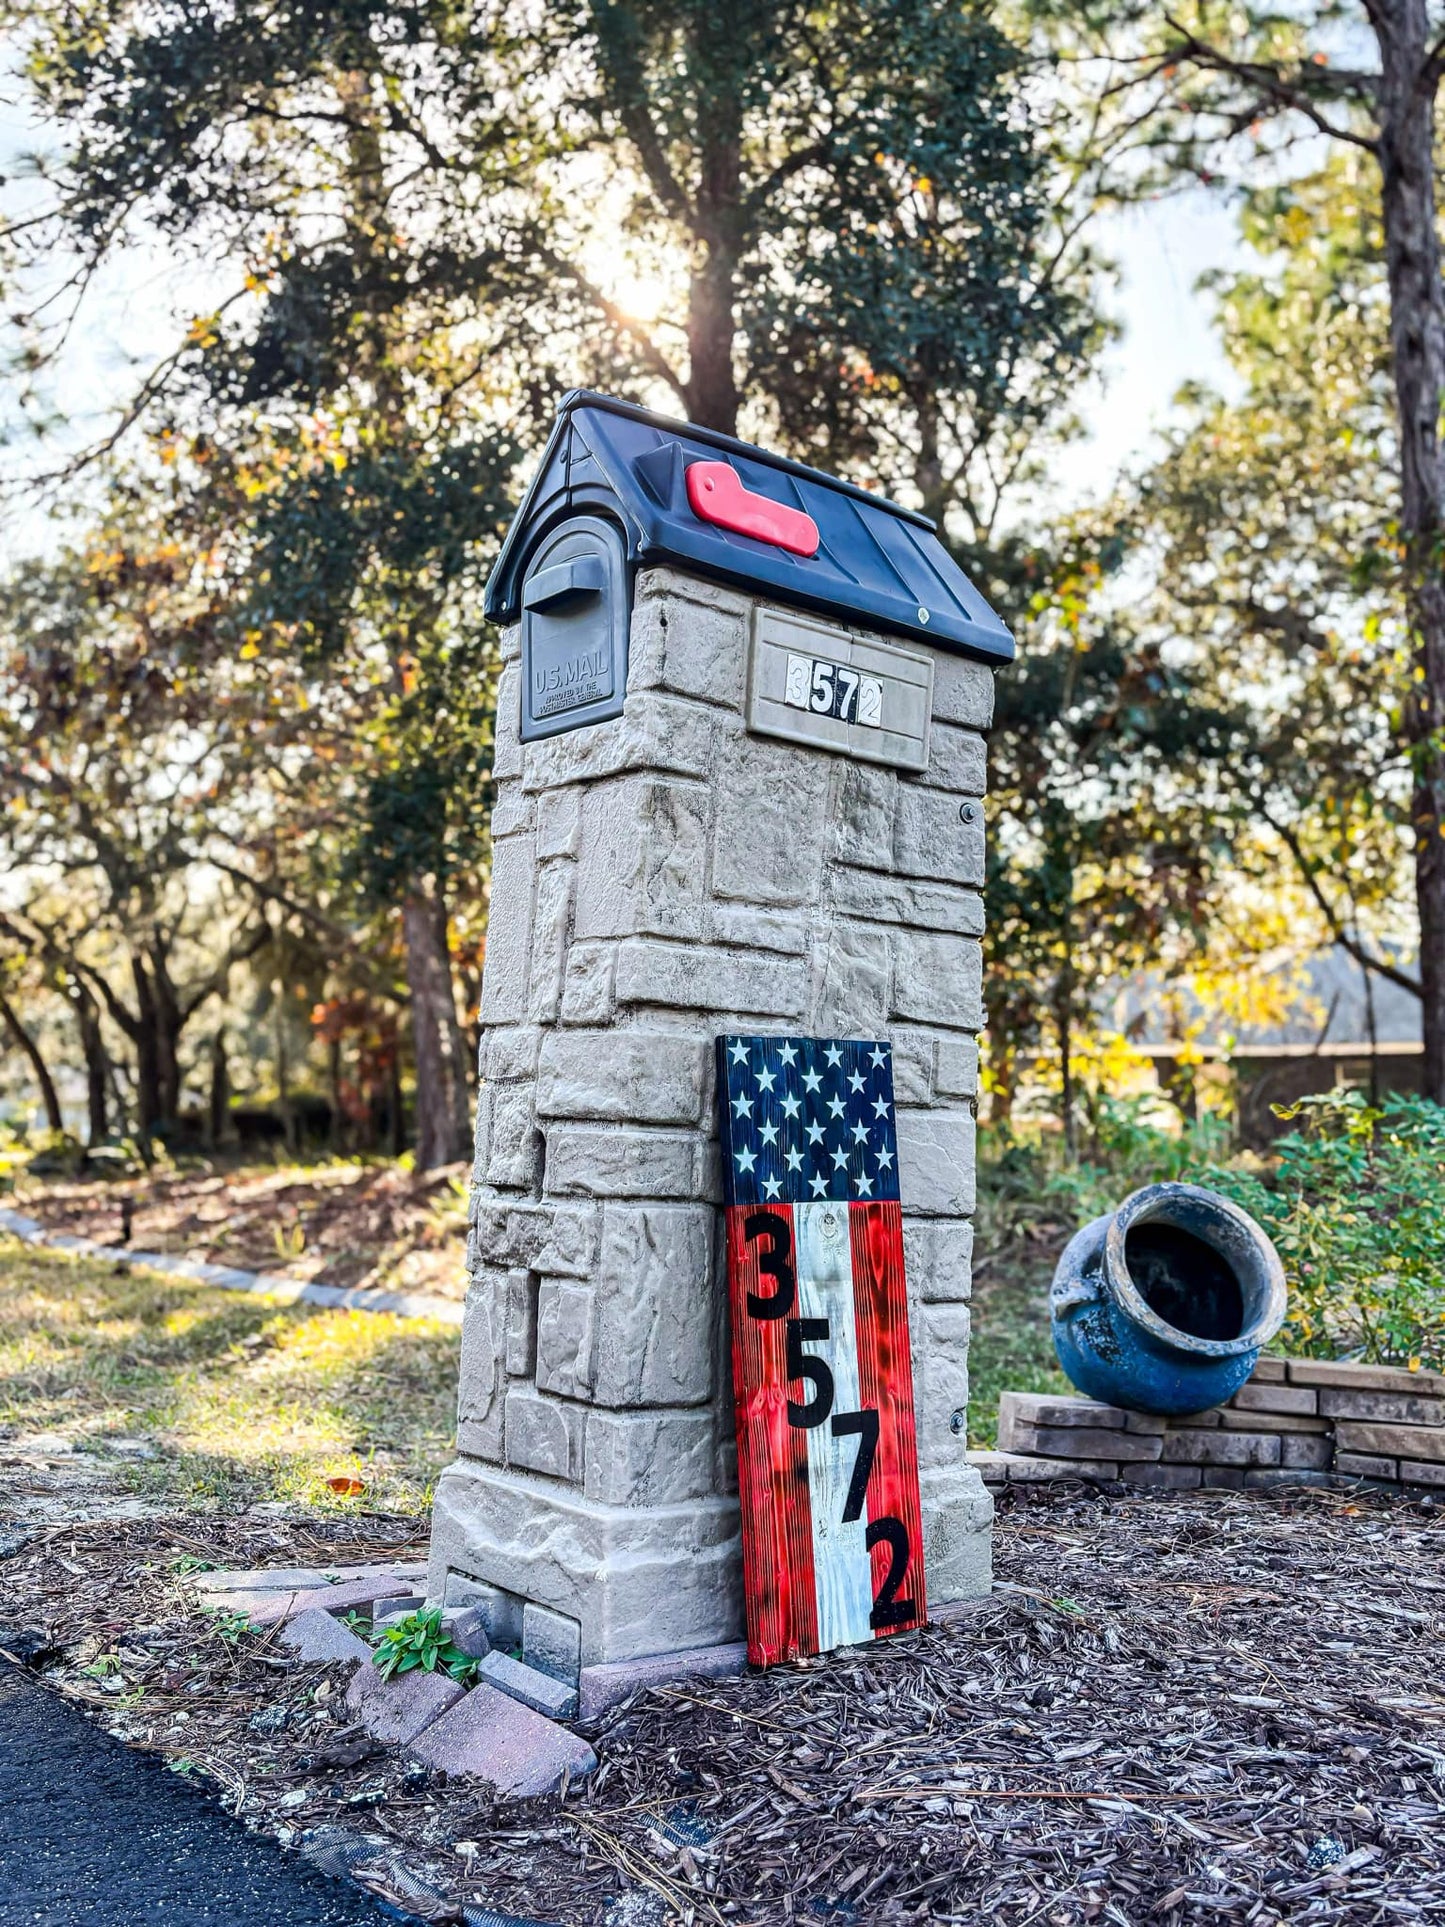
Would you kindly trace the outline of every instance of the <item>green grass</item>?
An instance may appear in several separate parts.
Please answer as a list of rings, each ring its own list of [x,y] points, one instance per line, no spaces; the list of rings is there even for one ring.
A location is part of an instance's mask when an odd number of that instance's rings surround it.
[[[969,1357],[968,1431],[970,1447],[993,1448],[997,1441],[999,1395],[1006,1390],[1068,1394],[1074,1391],[1056,1362],[1050,1332],[1047,1297],[1051,1266],[1037,1276],[1032,1269],[1011,1267],[996,1274],[986,1270],[976,1284],[973,1301]]]
[[[272,1302],[163,1276],[29,1248],[0,1236],[0,1425],[16,1432],[52,1432],[104,1453],[107,1437],[143,1438],[157,1450],[155,1458],[117,1465],[121,1475],[137,1491],[177,1500],[297,1500],[334,1508],[353,1503],[330,1490],[327,1479],[360,1478],[367,1509],[413,1512],[426,1507],[434,1480],[452,1454],[460,1330],[431,1321]]]

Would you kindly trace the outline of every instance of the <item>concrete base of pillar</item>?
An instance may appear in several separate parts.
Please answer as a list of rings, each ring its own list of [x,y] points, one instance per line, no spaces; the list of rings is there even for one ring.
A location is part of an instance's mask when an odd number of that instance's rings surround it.
[[[461,1458],[441,1476],[435,1506],[427,1595],[434,1601],[496,1599],[495,1643],[511,1643],[520,1628],[522,1602],[537,1602],[580,1623],[583,1668],[735,1644],[744,1633],[739,1517],[735,1502],[716,1500],[648,1509],[603,1506],[562,1487]],[[993,1502],[975,1468],[967,1466],[926,1471],[921,1480],[928,1596],[931,1609],[990,1592]]]
[[[988,1594],[992,1584],[992,1530],[994,1503],[977,1470],[969,1464],[921,1470],[920,1483],[928,1603],[931,1609]]]
[[[577,1490],[463,1458],[444,1472],[436,1493],[428,1584],[429,1598],[442,1601],[458,1575],[516,1600],[539,1603],[580,1623],[582,1667],[735,1642],[743,1636],[740,1525],[736,1501],[708,1499],[677,1506],[646,1508],[608,1506],[586,1500]]]

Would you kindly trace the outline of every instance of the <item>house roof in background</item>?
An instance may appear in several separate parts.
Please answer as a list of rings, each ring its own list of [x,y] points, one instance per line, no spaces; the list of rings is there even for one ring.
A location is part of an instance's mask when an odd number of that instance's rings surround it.
[[[1239,1035],[1238,1043],[1249,1048],[1311,1046],[1367,1046],[1372,1035],[1364,968],[1339,945],[1316,954],[1305,963],[1305,988],[1297,1011],[1284,1024],[1252,1027]],[[1127,985],[1114,1003],[1115,1020],[1143,1049],[1162,1049],[1172,1042],[1154,1013],[1159,1010],[1163,980],[1151,972]],[[1373,972],[1374,1038],[1381,1045],[1415,1045],[1422,1034],[1419,1000],[1413,994]],[[1214,1022],[1198,1041],[1206,1048],[1219,1047],[1227,1026]],[[1410,975],[1414,959],[1390,955],[1386,960]],[[1131,1027],[1141,1018],[1145,1020],[1136,1032]]]

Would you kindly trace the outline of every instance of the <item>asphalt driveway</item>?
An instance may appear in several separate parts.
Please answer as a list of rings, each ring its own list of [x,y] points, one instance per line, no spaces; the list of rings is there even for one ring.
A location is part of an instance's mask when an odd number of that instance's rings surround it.
[[[358,1892],[322,1876],[269,1840],[252,1833],[146,1756],[129,1751],[10,1664],[0,1665],[0,1927],[376,1927],[387,1916]]]

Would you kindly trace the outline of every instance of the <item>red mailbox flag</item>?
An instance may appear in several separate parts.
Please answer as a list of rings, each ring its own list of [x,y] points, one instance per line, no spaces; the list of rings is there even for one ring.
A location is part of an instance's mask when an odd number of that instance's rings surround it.
[[[927,1618],[890,1048],[886,1043],[729,1035],[718,1040],[719,1090],[749,1659],[773,1664],[918,1626]]]
[[[726,461],[701,461],[690,464],[685,472],[689,505],[700,519],[809,558],[817,553],[820,537],[817,525],[808,513],[747,489],[737,471]]]

